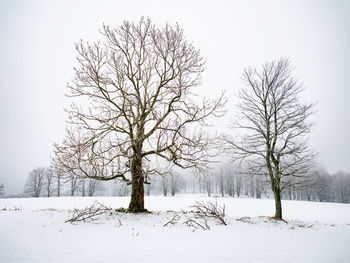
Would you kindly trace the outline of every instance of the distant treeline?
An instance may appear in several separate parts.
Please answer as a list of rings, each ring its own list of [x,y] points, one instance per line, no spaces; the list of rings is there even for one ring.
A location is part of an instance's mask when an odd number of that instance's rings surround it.
[[[227,167],[212,170],[212,172],[205,176],[201,176],[190,174],[182,174],[178,171],[162,176],[157,176],[150,179],[150,184],[145,185],[145,195],[156,195],[173,196],[179,194],[204,194],[210,196],[246,197],[263,198],[272,198],[273,196],[269,186],[269,182],[262,176],[251,175],[247,173],[237,172],[237,169]],[[114,181],[104,182],[92,179],[79,177],[74,175],[62,175],[48,168],[36,168],[28,176],[24,189],[23,195],[35,197],[66,196],[91,196],[95,195],[106,196],[129,196],[131,193],[131,186],[123,182]],[[308,175],[309,180],[301,185],[291,185],[282,191],[282,197],[286,200],[302,200],[326,202],[346,203],[350,203],[350,172],[339,172],[334,174],[330,174],[321,168],[310,172]]]

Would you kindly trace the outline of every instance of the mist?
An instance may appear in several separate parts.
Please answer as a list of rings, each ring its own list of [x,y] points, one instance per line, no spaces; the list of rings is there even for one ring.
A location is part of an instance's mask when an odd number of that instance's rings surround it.
[[[184,1],[176,1],[165,4],[161,1],[131,1],[127,2],[111,1],[4,1],[1,9],[0,38],[0,74],[2,80],[0,102],[1,108],[0,115],[2,146],[0,157],[0,182],[6,186],[6,194],[22,193],[26,177],[35,168],[49,166],[54,142],[61,142],[64,136],[66,115],[63,108],[72,102],[63,95],[67,92],[66,83],[72,78],[76,55],[74,44],[81,39],[91,42],[101,39],[99,31],[103,24],[117,27],[124,20],[137,21],[142,16],[150,17],[158,26],[178,23],[184,30],[185,34],[195,47],[200,48],[201,54],[206,60],[206,68],[200,88],[201,95],[214,96],[224,89],[229,100],[227,114],[215,122],[215,128],[220,131],[226,130],[233,115],[237,92],[242,87],[242,74],[245,67],[258,66],[268,61],[282,57],[289,57],[295,67],[295,76],[303,82],[307,88],[302,99],[308,102],[317,102],[317,113],[313,116],[315,125],[310,136],[310,145],[318,154],[318,162],[331,173],[350,170],[349,158],[350,154],[350,126],[349,119],[350,105],[347,101],[350,97],[347,79],[350,74],[350,23],[348,12],[350,5],[347,1],[266,1],[216,1],[212,3],[200,3]]]

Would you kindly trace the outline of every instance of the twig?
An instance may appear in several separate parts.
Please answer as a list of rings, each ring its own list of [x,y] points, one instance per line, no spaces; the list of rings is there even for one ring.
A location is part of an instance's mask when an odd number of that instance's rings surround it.
[[[199,222],[191,218],[190,218],[183,223],[183,224],[187,224],[185,225],[193,227],[197,229],[198,229],[198,227],[202,228],[204,230],[210,230],[210,228],[208,224],[207,225],[207,220],[203,218],[204,220],[204,222],[203,223],[199,223]]]
[[[181,217],[179,215],[175,214],[173,217],[173,218],[163,225],[163,227],[168,226],[166,225],[171,224],[173,225],[177,224]]]

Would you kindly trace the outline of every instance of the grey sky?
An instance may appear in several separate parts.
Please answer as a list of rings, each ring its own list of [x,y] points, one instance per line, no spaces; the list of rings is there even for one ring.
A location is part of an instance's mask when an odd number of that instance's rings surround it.
[[[70,102],[64,95],[67,81],[72,77],[75,54],[73,43],[81,39],[92,41],[101,39],[98,31],[103,23],[113,26],[120,25],[123,20],[137,20],[142,16],[148,16],[157,24],[161,26],[167,22],[180,24],[188,38],[200,51],[207,60],[207,69],[204,74],[200,94],[216,95],[221,89],[225,89],[231,105],[235,102],[235,95],[240,87],[243,68],[250,65],[257,66],[267,61],[284,56],[290,57],[292,64],[296,66],[295,75],[308,87],[303,98],[307,101],[318,101],[317,108],[318,112],[314,117],[316,125],[311,135],[311,146],[318,152],[320,163],[331,172],[341,170],[350,171],[350,102],[350,90],[348,79],[350,75],[350,1],[345,1],[211,1],[131,1],[1,1],[0,16],[0,75],[1,79],[0,114],[0,138],[2,139],[0,155],[0,183],[4,183],[8,194],[21,193],[27,173],[36,167],[49,165],[53,141],[60,142],[63,138],[65,126],[65,114],[62,107]],[[232,115],[232,109],[223,119],[216,123],[221,127],[226,127]]]

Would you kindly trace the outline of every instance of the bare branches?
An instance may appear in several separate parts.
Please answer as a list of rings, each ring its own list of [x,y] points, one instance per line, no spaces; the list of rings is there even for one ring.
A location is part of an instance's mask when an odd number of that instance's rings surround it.
[[[170,225],[174,225],[177,224],[181,217],[177,214],[174,214],[172,218],[166,223],[162,226],[165,227],[169,225],[170,223]]]
[[[131,184],[138,182],[147,182],[147,171],[162,174],[161,170],[153,165],[157,157],[182,168],[206,169],[212,155],[213,138],[202,129],[208,124],[208,118],[212,116],[218,117],[224,114],[226,100],[223,94],[215,100],[197,96],[192,90],[199,85],[205,62],[199,51],[188,42],[182,29],[177,25],[173,27],[168,25],[162,28],[156,28],[150,19],[141,18],[137,24],[125,21],[121,26],[114,28],[104,25],[101,31],[104,41],[93,43],[81,41],[75,45],[78,55],[73,79],[68,85],[68,96],[73,97],[77,103],[66,109],[69,117],[66,137],[61,145],[55,144],[54,165],[63,172],[100,180],[110,180],[119,179]]]
[[[179,222],[187,226],[197,229],[209,230],[210,228],[208,221],[210,219],[214,219],[220,223],[220,224],[227,225],[225,218],[225,205],[221,206],[218,205],[217,200],[215,203],[209,202],[197,202],[190,207],[196,209],[193,211],[185,211],[181,210],[181,212],[175,212],[172,218],[162,226],[165,227],[171,225],[175,225],[179,223]],[[182,220],[180,219],[185,218]]]
[[[68,219],[65,221],[70,223],[82,221],[86,222],[87,221],[91,221],[95,220],[98,216],[108,213],[113,209],[108,207],[96,201],[89,207],[86,207],[82,209],[74,209],[72,216]]]
[[[187,219],[183,224],[185,224],[190,227],[192,227],[196,229],[200,228],[204,230],[209,230],[210,228],[208,224],[206,219],[203,216],[202,218],[202,222],[199,221],[192,218]]]
[[[24,188],[24,193],[29,194],[34,197],[39,197],[41,193],[44,186],[44,180],[47,173],[49,172],[48,169],[42,167],[38,167],[30,172],[26,181]]]
[[[286,57],[279,60],[264,64],[260,70],[249,68],[244,70],[243,79],[245,86],[239,93],[238,115],[231,126],[234,128],[245,132],[235,138],[224,136],[228,151],[232,153],[233,158],[241,162],[245,161],[252,174],[269,175],[272,189],[277,196],[283,189],[302,182],[301,178],[315,165],[314,159],[315,155],[307,146],[307,136],[311,130],[312,124],[307,121],[314,112],[314,104],[300,103],[300,95],[305,87],[291,76],[293,68]]]
[[[243,130],[247,133],[240,137],[234,138],[227,136],[223,137],[228,144],[228,149],[232,151],[234,157],[238,160],[264,159],[261,165],[265,165],[265,160],[269,158],[274,169],[278,168],[281,176],[285,176],[305,174],[313,164],[312,160],[314,156],[307,146],[307,141],[305,137],[310,131],[312,124],[307,122],[307,118],[314,113],[314,104],[301,104],[299,101],[300,93],[304,90],[304,86],[291,77],[292,68],[288,59],[283,58],[279,60],[264,64],[261,71],[250,68],[246,69],[243,77],[246,87],[242,89],[239,95],[240,103],[238,107],[240,114],[234,121],[232,127]]]
[[[191,208],[194,208],[196,213],[198,214],[198,216],[203,218],[205,217],[209,218],[213,218],[219,221],[219,222],[224,225],[228,225],[227,224],[224,219],[225,217],[225,205],[221,206],[218,205],[217,201],[214,202],[216,203],[208,202],[196,202],[195,205],[192,205]]]

